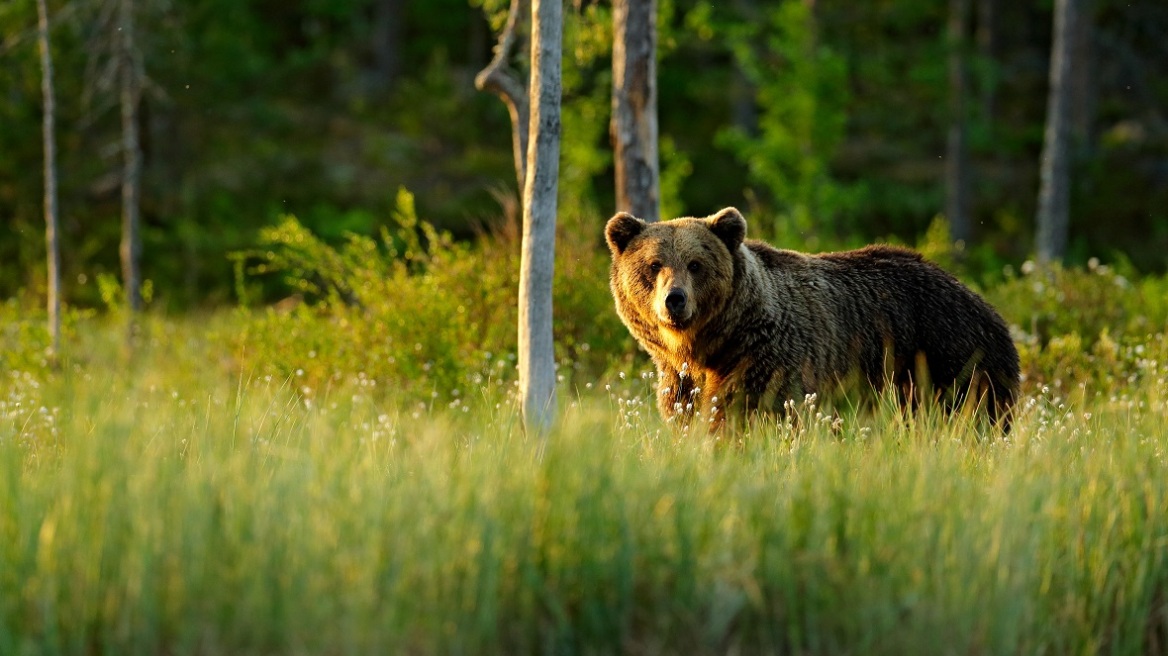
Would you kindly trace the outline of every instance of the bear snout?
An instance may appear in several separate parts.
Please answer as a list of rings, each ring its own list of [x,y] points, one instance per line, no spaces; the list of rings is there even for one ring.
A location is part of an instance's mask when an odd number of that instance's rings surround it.
[[[664,312],[661,318],[676,326],[680,326],[688,322],[691,314],[688,301],[688,295],[684,289],[679,287],[671,287],[664,299]]]

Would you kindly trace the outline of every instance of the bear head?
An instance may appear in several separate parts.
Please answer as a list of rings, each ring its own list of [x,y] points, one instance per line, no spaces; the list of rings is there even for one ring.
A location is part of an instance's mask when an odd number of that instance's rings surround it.
[[[624,212],[618,213],[607,222],[605,236],[613,257],[611,285],[621,315],[628,326],[653,326],[661,330],[680,332],[698,329],[721,311],[732,296],[736,257],[745,237],[746,221],[736,208],[727,208],[707,218],[680,218],[657,223],[647,223]]]

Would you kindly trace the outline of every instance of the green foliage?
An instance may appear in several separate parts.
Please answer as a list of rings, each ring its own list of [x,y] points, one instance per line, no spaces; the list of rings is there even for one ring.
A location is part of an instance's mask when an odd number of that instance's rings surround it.
[[[924,256],[948,271],[965,279],[975,285],[984,287],[999,284],[1002,278],[1002,272],[1012,270],[998,252],[988,244],[982,243],[969,244],[963,241],[955,241],[952,237],[947,219],[941,215],[937,215],[916,242],[914,247]],[[889,237],[889,241],[896,242],[896,237]]]
[[[362,0],[275,3],[270,0],[136,1],[137,39],[148,79],[142,111],[143,181],[143,274],[156,282],[157,302],[168,310],[229,304],[233,271],[225,254],[254,244],[272,218],[289,213],[334,248],[348,231],[372,238],[391,224],[392,189],[410,187],[433,224],[468,242],[497,209],[496,197],[514,195],[509,118],[496,97],[476,91],[470,81],[486,62],[507,8],[505,0],[431,0],[425,3],[378,3]],[[730,204],[743,206],[785,244],[809,250],[890,237],[916,243],[940,208],[947,90],[944,2],[855,3],[838,0],[724,3],[664,0],[659,3],[659,107],[663,201],[667,215],[709,212]],[[1153,118],[1165,103],[1166,58],[1160,56],[1165,15],[1137,2],[1128,12],[1100,6],[1094,13],[1096,83],[1081,106],[1097,108],[1074,170],[1071,263],[1121,251],[1141,271],[1162,271],[1168,189],[1163,180],[1164,133]],[[958,261],[979,278],[1025,256],[1030,239],[1047,78],[1039,65],[1050,54],[1045,32],[1020,28],[1050,23],[1050,3],[1017,3],[998,6],[992,52],[971,54],[970,139],[977,238]],[[55,68],[64,296],[72,304],[101,307],[98,274],[116,275],[120,209],[117,98],[96,78],[112,37],[101,14],[109,3],[49,0]],[[0,297],[44,293],[40,71],[32,0],[0,2],[0,251]],[[609,3],[579,2],[566,11],[562,198],[566,204],[598,208],[598,222],[612,205],[612,162],[608,134],[612,16]],[[379,9],[398,6],[387,34],[378,29]],[[516,52],[520,70],[528,53]]]
[[[608,143],[609,125],[611,105],[611,76],[605,72],[596,75],[597,79],[587,83],[583,79],[564,84],[566,97],[561,112],[561,120],[564,134],[572,134],[574,138],[565,140],[561,145],[561,155],[559,189],[560,206],[570,205],[577,199],[598,197],[597,188],[613,188],[610,180],[597,186],[598,176],[612,166],[612,153]]]
[[[612,181],[601,178],[613,165],[609,131],[611,112],[612,74],[608,66],[612,45],[612,20],[610,7],[589,3],[576,12],[570,12],[565,22],[563,52],[570,64],[564,66],[562,80],[561,130],[559,196],[562,206],[569,206],[583,199],[593,200],[603,207],[610,204],[600,201],[602,194],[597,190],[612,190]]]
[[[1098,390],[1114,389],[1123,380],[1142,377],[1149,363],[1168,357],[1165,327],[1168,323],[1168,279],[1157,276],[1136,276],[1128,264],[1105,265],[1092,258],[1085,269],[1052,265],[1044,270],[1028,260],[1019,271],[1005,265],[1001,280],[987,274],[994,259],[984,248],[966,250],[953,243],[944,217],[937,217],[916,247],[925,256],[959,276],[979,271],[984,295],[1011,325],[1021,357],[1024,377],[1032,387],[1050,383],[1059,389]]]
[[[1168,359],[1146,365],[1142,378],[1118,381],[1103,395],[1072,398],[1050,389],[1025,398],[1008,439],[926,409],[906,415],[887,402],[868,415],[826,415],[810,400],[795,407],[796,421],[763,422],[728,439],[674,432],[652,414],[651,392],[642,380],[568,398],[563,419],[543,444],[529,441],[504,390],[485,382],[420,410],[391,391],[354,380],[306,391],[299,378],[230,373],[229,356],[205,331],[254,330],[247,317],[229,314],[153,324],[139,354],[128,362],[119,356],[120,328],[86,325],[87,355],[46,380],[6,371],[0,380],[0,652],[29,654],[286,653],[493,653],[650,651],[656,653],[928,653],[941,644],[956,652],[1021,653],[1154,653],[1165,630],[1161,593],[1168,578],[1165,459]]]
[[[769,199],[778,209],[775,234],[802,237],[813,249],[817,235],[841,234],[845,219],[854,213],[862,199],[862,187],[843,183],[832,175],[831,162],[844,137],[847,118],[847,70],[845,60],[821,40],[814,15],[806,3],[788,0],[765,12],[763,22],[735,24],[727,35],[736,61],[757,91],[757,103],[760,109],[757,134],[737,126],[721,130],[718,141],[746,164],[751,179],[767,190]]]
[[[10,299],[0,305],[0,371],[11,372],[45,372],[50,365],[47,356],[47,351],[50,347],[47,323],[43,316],[37,316],[36,312],[27,312],[18,299]]]
[[[938,215],[933,220],[915,248],[926,258],[950,272],[957,272],[958,258],[957,246],[952,238],[948,221],[942,216]]]
[[[1024,373],[1029,380],[1050,383],[1062,388],[1089,385],[1096,389],[1115,389],[1119,381],[1144,377],[1148,365],[1168,358],[1168,343],[1163,328],[1168,324],[1168,280],[1160,276],[1131,280],[1115,268],[1092,260],[1086,269],[1066,268],[1057,265],[1044,269],[1027,262],[1019,274],[1007,269],[1006,281],[987,290],[987,297],[1018,330],[1015,337],[1022,359]]]
[[[64,357],[55,369],[46,361],[42,311],[11,300],[0,307],[0,568],[0,653],[223,653],[616,651],[922,653],[942,644],[970,652],[1147,653],[1165,630],[1160,592],[1168,578],[1164,415],[1168,410],[1168,282],[1114,266],[1010,272],[984,292],[1016,327],[1027,377],[1010,436],[1000,436],[965,415],[945,416],[930,406],[904,414],[889,393],[873,407],[828,409],[807,398],[783,418],[764,418],[738,434],[679,433],[656,416],[651,380],[611,307],[604,252],[589,208],[563,212],[558,239],[555,322],[564,414],[544,444],[524,437],[512,394],[517,245],[511,225],[462,244],[420,218],[414,196],[402,189],[380,240],[353,234],[334,246],[290,217],[264,231],[262,246],[237,258],[242,288],[277,275],[297,299],[277,306],[171,319],[147,312],[139,351],[123,352],[124,325],[111,317],[67,315]],[[951,254],[948,231],[938,220],[922,247]],[[114,280],[105,284],[112,304],[121,298]]]
[[[679,148],[675,140],[668,136],[662,136],[660,140],[660,174],[659,179],[661,204],[660,209],[661,218],[665,219],[687,215],[683,197],[683,191],[693,171],[693,164],[687,154]]]
[[[484,13],[487,18],[492,30],[496,33],[501,32],[508,18],[510,0],[469,0],[470,6],[480,9]]]
[[[49,378],[57,363],[50,357],[51,341],[49,335],[45,307],[30,307],[30,299],[12,298],[0,303],[0,375],[5,373],[31,382],[34,387]],[[61,329],[62,343],[67,352],[80,338],[79,324],[88,324],[94,315],[94,311],[64,306],[61,311]]]
[[[1024,330],[1029,338],[1044,344],[1056,336],[1077,333],[1090,341],[1105,332],[1115,335],[1129,335],[1141,338],[1168,325],[1168,281],[1161,277],[1130,278],[1114,266],[1104,265],[1093,259],[1087,268],[1065,268],[1057,264],[1044,269],[1028,262],[1023,265],[1020,274],[1008,269],[1005,282],[994,287],[989,294],[989,299],[997,305],[1009,319]]]
[[[455,394],[487,379],[510,384],[514,379],[518,276],[518,243],[501,237],[481,239],[477,246],[460,243],[417,218],[413,195],[401,189],[394,218],[397,228],[384,231],[380,242],[351,233],[339,248],[326,244],[292,217],[263,232],[261,248],[240,254],[250,276],[280,275],[296,297],[248,317],[247,329],[231,338],[246,370],[298,379],[311,390],[354,378],[379,381],[401,397],[425,400]],[[611,307],[607,283],[607,258],[594,247],[589,224],[580,220],[566,221],[558,245],[554,308],[561,376],[570,379],[604,370],[613,354],[627,352],[628,337]]]

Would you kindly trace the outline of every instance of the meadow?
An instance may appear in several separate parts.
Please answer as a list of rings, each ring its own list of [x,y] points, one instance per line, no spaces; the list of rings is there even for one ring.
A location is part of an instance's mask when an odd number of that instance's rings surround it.
[[[124,344],[124,317],[118,308],[69,316],[66,349],[56,364],[46,359],[37,315],[13,300],[0,309],[0,654],[696,653],[937,654],[1142,654],[1168,651],[1168,352],[1163,279],[1123,276],[1107,267],[1007,274],[983,290],[1015,326],[1026,378],[1012,433],[1003,437],[974,417],[924,410],[906,416],[890,397],[862,407],[805,397],[791,413],[724,436],[679,431],[656,417],[649,368],[620,331],[603,285],[579,283],[605,264],[589,242],[560,256],[577,259],[576,283],[559,284],[560,420],[544,439],[524,435],[515,406],[513,360],[489,310],[508,311],[494,279],[508,274],[511,250],[473,252],[436,240],[387,266],[360,241],[334,251],[286,225],[272,243],[299,244],[296,274],[306,296],[291,308],[247,308],[173,317],[157,311],[143,316],[132,352]],[[477,288],[462,278],[472,258]],[[470,325],[439,324],[444,312]]]

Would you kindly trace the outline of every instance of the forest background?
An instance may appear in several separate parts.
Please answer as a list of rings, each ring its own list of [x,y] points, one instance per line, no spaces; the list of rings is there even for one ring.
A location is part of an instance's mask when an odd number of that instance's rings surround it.
[[[663,216],[704,215],[729,204],[744,208],[754,232],[787,247],[813,251],[885,239],[917,244],[945,209],[946,185],[961,184],[969,200],[957,261],[971,278],[993,281],[1034,251],[1034,222],[1048,83],[1052,3],[822,0],[718,3],[666,0],[659,5],[659,91]],[[414,193],[418,215],[460,240],[513,225],[518,210],[507,112],[497,98],[474,90],[473,76],[488,63],[506,5],[496,0],[201,1],[133,0],[136,42],[141,69],[142,269],[157,305],[177,309],[237,302],[231,254],[257,246],[262,231],[290,214],[329,244],[349,234],[375,236],[393,221],[399,187]],[[1096,0],[1086,6],[1075,37],[1072,95],[1072,175],[1069,262],[1083,264],[1092,256],[1143,272],[1164,271],[1168,224],[1168,4]],[[107,78],[116,29],[110,2],[101,0],[48,1],[56,85],[64,300],[74,306],[101,305],[100,277],[119,272],[121,131],[116,90]],[[34,1],[10,0],[0,10],[0,297],[43,297],[45,274],[41,122],[42,108]],[[599,232],[613,209],[612,157],[609,141],[611,20],[609,4],[580,1],[566,10],[561,204]],[[947,132],[957,119],[965,128],[970,165],[961,180],[946,180]],[[955,103],[950,65],[957,54],[966,70],[965,103]],[[268,281],[257,298],[279,299],[289,291]]]
[[[738,433],[709,435],[657,417],[654,373],[613,310],[602,227],[614,209],[610,3],[564,4],[564,95],[552,313],[558,418],[547,435],[527,431],[517,403],[520,241],[510,116],[496,96],[474,90],[508,6],[499,0],[0,0],[0,654],[443,653],[934,653],[1163,653],[1168,651],[1168,259],[1168,2],[1102,0],[661,1],[657,9],[662,216],[704,215],[733,203],[746,213],[752,234],[791,248],[817,251],[884,239],[914,245],[982,293],[1009,323],[1024,370],[1012,431],[1004,435],[973,414],[901,409],[892,392],[868,402],[810,396]],[[1056,7],[1078,7],[1069,64],[1069,247],[1057,263],[1033,262]],[[46,257],[44,109],[37,9],[47,9],[55,114],[63,302],[58,350]],[[119,273],[125,212],[141,226],[141,299]]]

